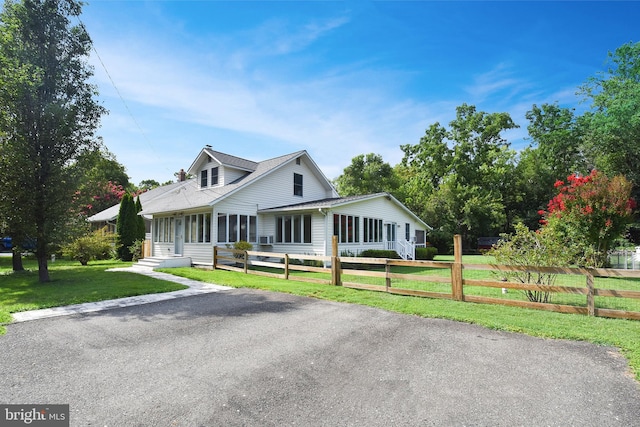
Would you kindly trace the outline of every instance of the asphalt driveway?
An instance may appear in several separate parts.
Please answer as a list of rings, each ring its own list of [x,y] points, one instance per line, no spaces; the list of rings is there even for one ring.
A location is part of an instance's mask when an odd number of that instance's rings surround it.
[[[234,290],[88,314],[38,320],[10,325],[6,336],[0,338],[0,403],[70,403],[71,426],[276,426],[285,425],[338,426],[471,426],[640,426],[640,388],[629,374],[626,361],[615,349],[577,342],[538,339],[522,335],[493,331],[472,325],[400,315],[370,308],[252,290]]]

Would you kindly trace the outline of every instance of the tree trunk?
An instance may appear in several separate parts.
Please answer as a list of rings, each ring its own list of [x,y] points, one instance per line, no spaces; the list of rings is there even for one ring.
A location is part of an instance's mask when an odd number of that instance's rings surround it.
[[[16,247],[12,251],[12,265],[13,271],[24,271],[24,270],[21,253],[20,252]]]
[[[45,240],[43,237],[43,233],[40,232],[40,227],[38,227],[38,238],[36,242],[36,249],[35,253],[38,263],[39,282],[42,283],[48,282],[50,281],[48,269],[47,254],[47,248]]]
[[[38,253],[37,256],[38,264],[39,278],[39,282],[42,283],[49,282],[50,280],[49,276],[47,258],[46,254]]]

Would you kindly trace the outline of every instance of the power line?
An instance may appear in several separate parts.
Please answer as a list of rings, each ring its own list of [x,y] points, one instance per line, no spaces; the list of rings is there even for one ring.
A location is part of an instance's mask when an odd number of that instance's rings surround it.
[[[156,151],[152,143],[140,125],[138,121],[131,110],[128,105],[102,59],[96,48],[94,43],[92,41],[92,48],[97,57],[109,80],[116,92],[118,96],[135,125],[141,134],[144,140],[147,144],[151,152],[158,161],[161,159],[156,155]],[[77,18],[79,23],[79,24],[83,29],[86,34],[90,34],[89,33],[84,23],[78,14]],[[165,167],[166,172],[172,173],[169,169]]]

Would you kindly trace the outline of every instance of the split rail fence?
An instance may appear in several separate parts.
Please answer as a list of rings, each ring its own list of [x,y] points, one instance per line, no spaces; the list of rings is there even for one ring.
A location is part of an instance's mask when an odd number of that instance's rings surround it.
[[[454,237],[454,262],[426,261],[410,261],[379,258],[347,257],[337,257],[338,242],[333,242],[333,256],[321,256],[238,250],[214,246],[214,268],[284,279],[325,284],[418,297],[438,298],[477,303],[495,304],[593,316],[640,320],[640,270],[539,267],[462,263],[460,235]],[[553,285],[544,285],[506,281],[506,272],[527,272],[535,274],[553,274],[556,278]],[[547,296],[544,302],[531,302],[525,293],[536,293]]]

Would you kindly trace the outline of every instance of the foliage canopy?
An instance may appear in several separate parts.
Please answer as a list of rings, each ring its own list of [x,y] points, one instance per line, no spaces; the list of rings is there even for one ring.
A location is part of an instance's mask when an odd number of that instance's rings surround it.
[[[17,236],[30,236],[38,242],[35,252],[38,261],[40,282],[49,281],[47,262],[50,245],[56,238],[56,231],[64,229],[77,185],[74,174],[70,172],[70,165],[85,151],[97,145],[94,133],[105,110],[95,99],[98,90],[89,81],[93,71],[87,62],[92,43],[84,27],[71,25],[69,17],[80,16],[81,4],[72,0],[26,0],[5,2],[0,17],[0,152],[2,160],[0,167],[0,182],[3,187],[3,196],[0,200],[0,211],[5,212],[11,232]]]

